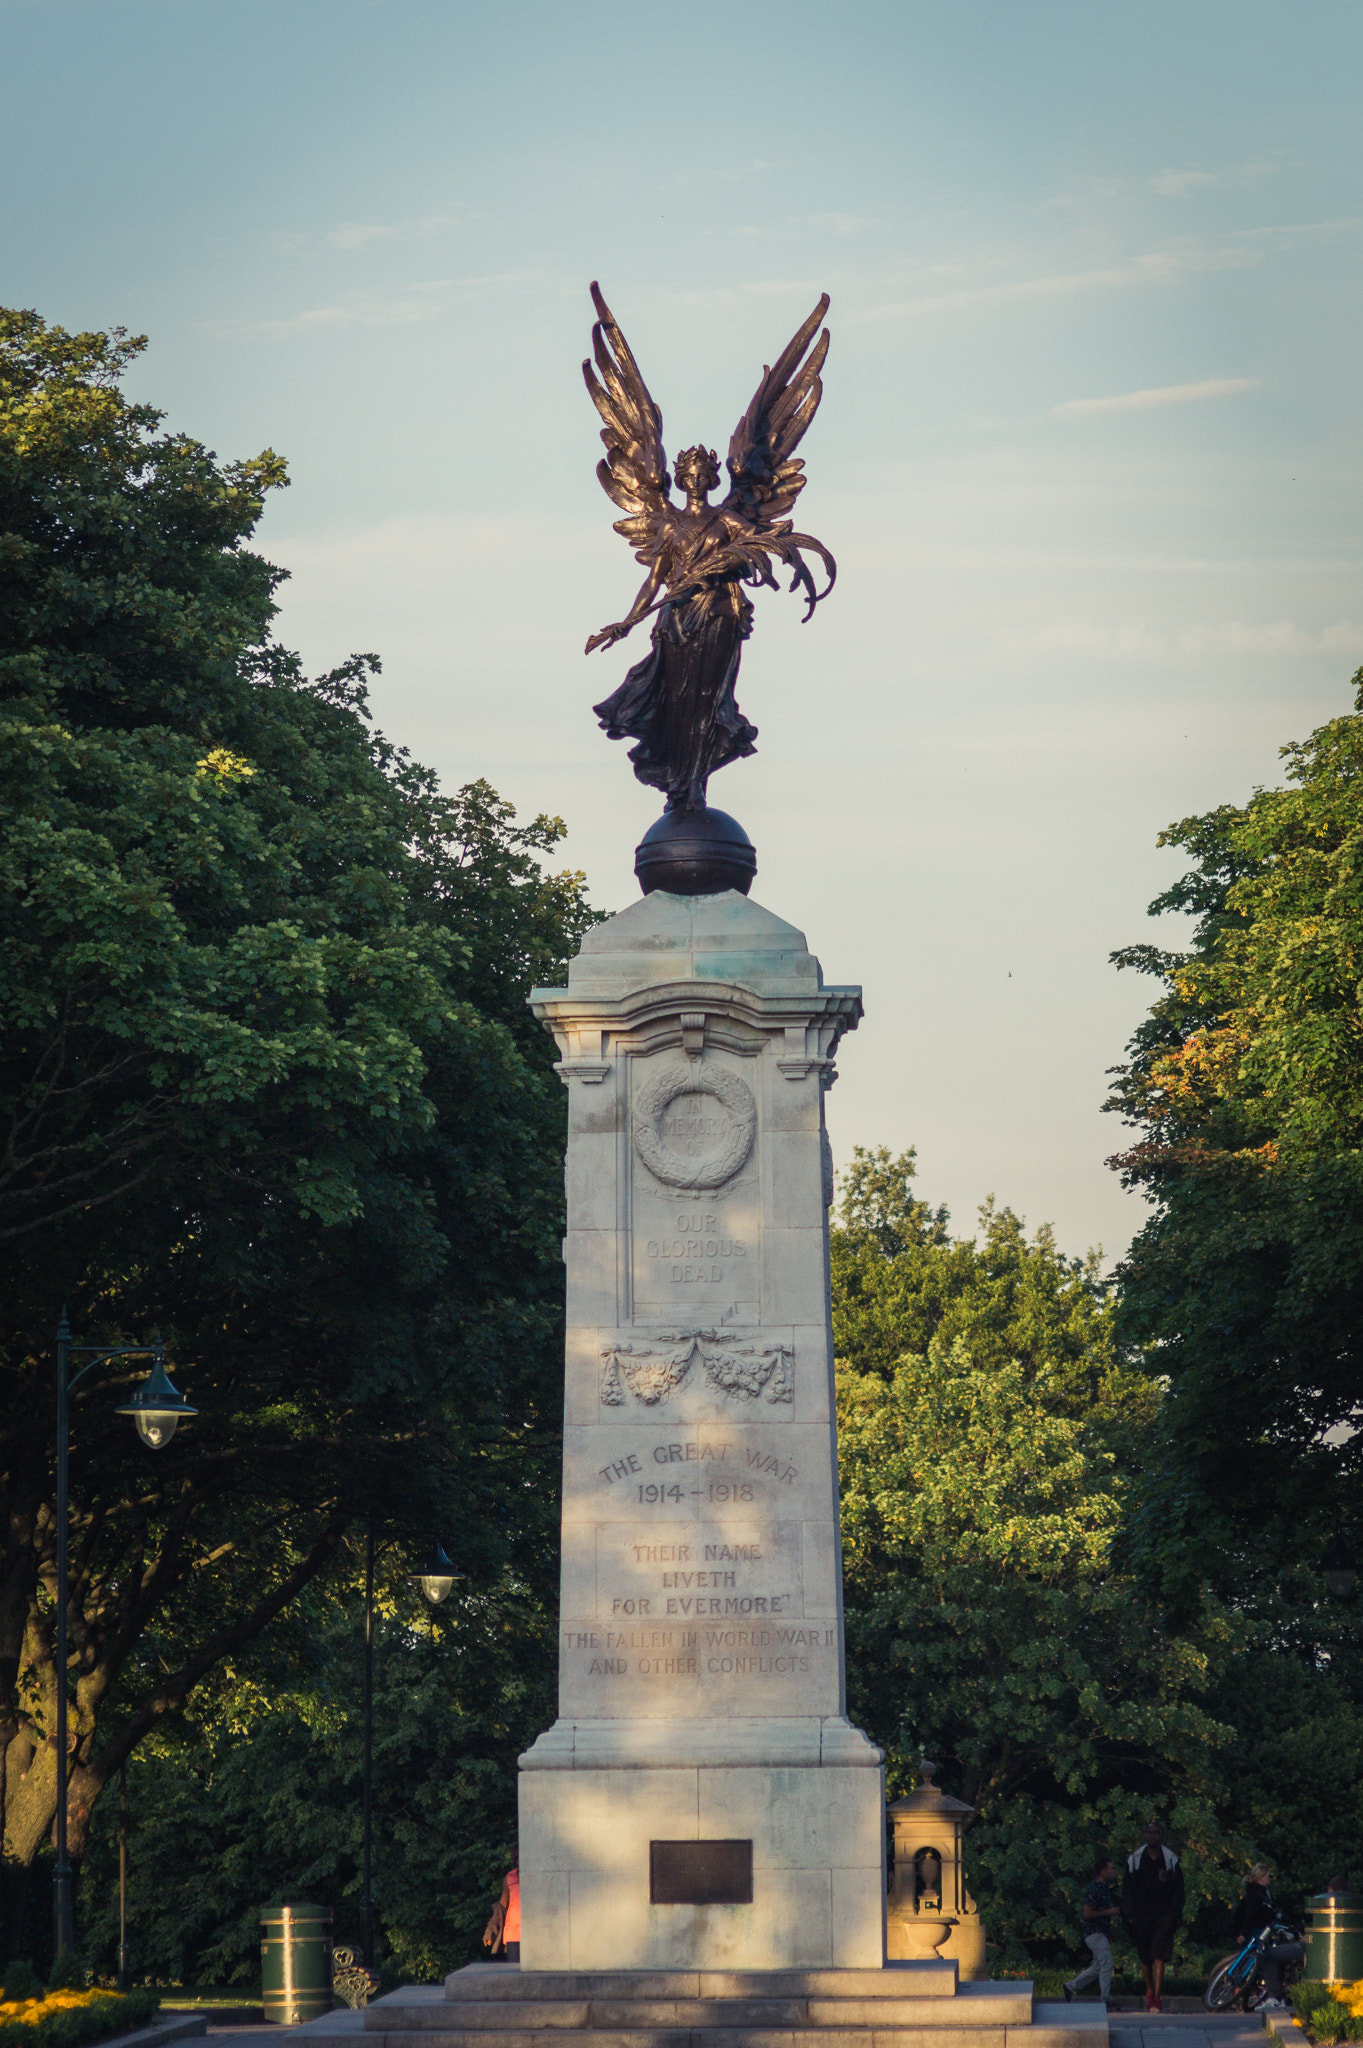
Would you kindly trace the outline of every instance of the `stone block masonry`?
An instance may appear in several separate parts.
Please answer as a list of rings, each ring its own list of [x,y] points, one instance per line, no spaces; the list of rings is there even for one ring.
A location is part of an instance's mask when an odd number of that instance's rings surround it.
[[[520,1761],[521,1970],[879,1968],[884,1954],[884,1808],[880,1753],[846,1720],[827,1236],[833,1177],[822,1107],[839,1038],[860,1020],[860,991],[826,987],[800,932],[735,892],[689,898],[655,892],[589,934],[562,990],[536,990],[531,1005],[555,1037],[569,1102],[565,1427],[558,1720]],[[649,1887],[653,1844],[723,1842],[751,1873],[751,1896],[730,1902],[654,1900]]]

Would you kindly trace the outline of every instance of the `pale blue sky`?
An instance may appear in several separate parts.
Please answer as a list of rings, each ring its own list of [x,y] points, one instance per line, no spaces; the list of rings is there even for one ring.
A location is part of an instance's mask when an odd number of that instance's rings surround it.
[[[590,277],[599,276],[662,406],[669,449],[703,437],[721,450],[761,371],[825,287],[834,337],[800,517],[839,557],[839,589],[806,629],[794,600],[761,593],[738,696],[761,729],[760,752],[711,786],[759,843],[758,899],[804,927],[830,978],[864,983],[868,1021],[845,1047],[829,1117],[840,1162],[855,1143],[919,1144],[922,1189],[965,1225],[989,1189],[1075,1248],[1123,1245],[1141,1212],[1101,1162],[1125,1137],[1097,1107],[1148,992],[1105,964],[1111,947],[1152,934],[1143,906],[1177,869],[1153,844],[1164,823],[1277,778],[1276,747],[1345,707],[1363,651],[1359,492],[1360,11],[1356,4],[955,0],[937,5],[462,5],[460,0],[0,0],[5,155],[4,298],[71,326],[122,324],[152,336],[136,385],[226,457],[275,445],[295,480],[266,516],[263,547],[293,571],[279,630],[317,668],[365,647],[385,658],[377,713],[391,733],[453,782],[484,774],[523,810],[559,811],[599,904],[632,898],[631,848],[658,807],[590,717],[635,652],[581,657],[586,633],[623,611],[639,576],[593,478],[596,423],[581,385]]]

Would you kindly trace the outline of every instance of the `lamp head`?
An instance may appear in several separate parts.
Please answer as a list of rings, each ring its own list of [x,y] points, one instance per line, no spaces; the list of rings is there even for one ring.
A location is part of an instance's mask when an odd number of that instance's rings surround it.
[[[412,1581],[420,1586],[425,1597],[433,1605],[439,1605],[448,1597],[456,1580],[465,1576],[456,1572],[439,1539],[435,1539],[426,1562],[412,1576]]]
[[[140,1439],[151,1449],[160,1449],[169,1443],[180,1420],[199,1413],[176,1389],[166,1373],[162,1347],[158,1339],[155,1347],[151,1375],[115,1412],[133,1417]]]

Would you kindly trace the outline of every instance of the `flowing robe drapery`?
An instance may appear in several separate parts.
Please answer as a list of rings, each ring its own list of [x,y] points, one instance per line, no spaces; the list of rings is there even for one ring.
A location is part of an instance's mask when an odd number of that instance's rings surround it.
[[[736,582],[725,578],[662,606],[655,619],[649,653],[629,670],[618,690],[593,708],[609,737],[635,739],[629,758],[640,781],[666,791],[669,810],[704,806],[708,776],[732,760],[754,752],[757,729],[738,709],[734,695],[742,644],[752,631],[752,606]]]

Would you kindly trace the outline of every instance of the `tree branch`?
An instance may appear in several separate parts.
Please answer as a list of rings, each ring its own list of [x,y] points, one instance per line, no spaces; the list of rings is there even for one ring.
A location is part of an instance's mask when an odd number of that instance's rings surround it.
[[[100,1789],[132,1752],[138,1742],[168,1714],[183,1705],[193,1687],[221,1659],[254,1638],[322,1570],[336,1552],[351,1518],[342,1510],[335,1511],[304,1559],[243,1619],[211,1637],[139,1708],[90,1764],[89,1771]]]

